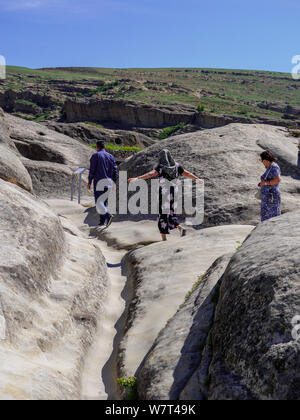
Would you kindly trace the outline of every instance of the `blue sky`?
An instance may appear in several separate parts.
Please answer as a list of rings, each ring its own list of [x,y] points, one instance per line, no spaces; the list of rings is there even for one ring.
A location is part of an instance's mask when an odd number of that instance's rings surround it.
[[[66,66],[119,67],[207,67],[268,70],[290,72],[292,67],[291,61],[293,56],[300,54],[300,0],[216,0],[211,2],[206,0],[33,0],[0,0],[0,54],[5,56],[8,64],[34,68]]]

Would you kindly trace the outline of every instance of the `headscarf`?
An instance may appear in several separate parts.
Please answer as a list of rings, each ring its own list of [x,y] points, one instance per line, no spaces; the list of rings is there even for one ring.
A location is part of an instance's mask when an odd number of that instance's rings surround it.
[[[168,149],[164,149],[159,152],[159,159],[158,164],[164,167],[169,168],[173,167],[177,164],[176,163]]]

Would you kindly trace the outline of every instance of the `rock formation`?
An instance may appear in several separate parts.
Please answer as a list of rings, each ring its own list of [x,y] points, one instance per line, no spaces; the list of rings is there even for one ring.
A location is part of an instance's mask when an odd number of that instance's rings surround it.
[[[297,140],[283,128],[260,125],[233,124],[174,136],[154,144],[120,165],[131,176],[139,175],[153,168],[160,150],[167,147],[185,168],[205,179],[206,224],[200,229],[189,228],[187,237],[181,238],[173,231],[167,243],[162,243],[154,221],[142,217],[117,216],[108,232],[96,227],[99,217],[90,199],[83,207],[69,201],[70,180],[75,168],[88,165],[93,150],[75,139],[58,132],[64,130],[63,125],[48,127],[5,114],[0,108],[0,399],[73,400],[93,396],[94,386],[101,382],[101,390],[94,395],[120,397],[116,388],[117,376],[137,375],[139,397],[144,399],[249,400],[299,399],[300,346],[293,320],[300,315],[299,257],[300,243],[299,203],[299,175],[297,167]],[[263,171],[259,156],[262,149],[270,149],[277,155],[282,171],[283,208],[288,213],[253,227],[259,220],[259,202],[254,199],[255,188]],[[143,136],[103,129],[102,135],[123,136],[124,142],[148,142]],[[164,123],[178,117],[172,110],[151,108],[155,119]],[[132,123],[144,124],[142,115],[134,107],[129,112]],[[75,138],[83,124],[68,126]],[[99,358],[97,345],[103,350]]]
[[[5,115],[0,107],[0,178],[13,183],[20,186],[26,190],[32,191],[32,182],[30,177],[27,171],[22,163],[18,157],[18,152],[12,141],[9,136],[9,129],[5,119]]]
[[[67,225],[64,232],[64,220],[60,221],[47,205],[27,192],[10,183],[0,180],[0,224],[1,236],[0,259],[0,322],[1,326],[0,349],[0,399],[40,399],[62,400],[78,399],[80,395],[80,378],[84,357],[92,341],[97,319],[102,310],[108,284],[105,262],[100,250]]]
[[[180,122],[189,123],[194,119],[195,111],[193,107],[185,105],[172,106],[152,105],[137,103],[132,101],[112,100],[95,100],[89,101],[83,100],[81,101],[67,101],[65,104],[66,122],[72,122],[85,121],[104,122],[126,127],[136,127],[159,128],[169,126],[174,126]]]
[[[283,210],[290,210],[297,209],[300,204],[300,200],[298,196],[299,187],[297,161],[297,139],[289,136],[286,128],[263,125],[231,124],[223,127],[171,137],[156,144],[137,154],[128,161],[120,166],[120,170],[128,171],[128,177],[141,175],[153,169],[156,163],[159,151],[164,148],[168,148],[172,153],[175,159],[188,170],[205,180],[205,225],[215,225],[241,223],[256,224],[260,219],[260,204],[254,197],[261,176],[264,172],[264,168],[260,160],[260,153],[265,149],[273,150],[279,161],[283,174],[281,186]]]
[[[215,302],[221,278],[233,254],[228,254],[216,260],[201,279],[197,288],[169,321],[166,327],[162,329],[137,372],[140,398],[148,400],[177,400],[186,386],[201,362],[205,368],[203,382],[208,377],[207,373],[206,356],[203,352],[213,321],[215,310]],[[186,391],[186,399],[193,399],[200,400],[204,398],[198,384],[193,387],[192,382]],[[168,348],[168,355],[164,353]]]
[[[195,117],[206,128],[223,125],[228,122],[261,123],[285,126],[300,126],[299,107],[295,105],[299,100],[299,81],[280,73],[257,71],[239,71],[205,69],[128,69],[74,68],[54,68],[33,70],[22,67],[18,68],[7,66],[7,80],[0,80],[0,106],[6,111],[15,115],[40,121],[59,121],[65,116],[64,105],[66,101],[74,104],[74,109],[82,104],[91,102],[91,111],[84,114],[93,116],[98,106],[96,102],[107,101],[131,101],[135,108],[146,108],[142,103],[152,103],[151,108],[156,108],[156,104],[170,104],[175,114],[179,112],[182,104],[189,104],[195,114],[198,108],[206,110]],[[120,118],[118,107],[111,107],[110,122]],[[147,118],[154,123],[158,121],[157,116],[150,112]],[[123,110],[124,118],[128,113],[125,105]],[[140,115],[147,110],[139,111]],[[85,111],[89,110],[87,104]],[[80,119],[80,114],[76,113]]]
[[[227,252],[234,251],[243,241],[253,228],[252,226],[219,226],[197,232],[190,230],[187,237],[183,239],[173,237],[171,242],[154,244],[132,251],[126,258],[126,265],[130,283],[131,302],[126,323],[124,336],[119,347],[119,368],[120,376],[128,377],[134,375],[140,364],[150,349],[158,333],[172,317],[178,308],[184,301],[186,295],[193,287],[214,261],[218,257]],[[190,327],[181,325],[187,332]],[[167,356],[164,363],[168,363]],[[159,381],[152,377],[153,381]]]
[[[139,102],[111,99],[78,99],[76,100],[67,100],[64,106],[64,113],[66,122],[80,122],[89,121],[107,124],[115,128],[119,127],[131,128],[135,127],[152,129],[173,126],[182,123],[195,125],[201,128],[212,128],[224,126],[231,123],[242,123],[246,124],[257,123],[263,123],[277,126],[284,126],[289,127],[292,123],[265,117],[228,116],[211,112],[198,112],[194,106],[180,104],[172,105],[150,104]]]
[[[70,195],[70,191],[72,172],[79,167],[89,167],[89,160],[93,152],[92,149],[67,136],[55,132],[39,124],[21,119],[2,112],[0,116],[0,145],[2,152],[0,156],[0,174],[3,179],[10,180],[28,190],[44,196],[53,196],[61,195],[65,197]]]
[[[43,124],[51,129],[85,143],[90,144],[94,144],[96,140],[102,140],[108,142],[115,143],[116,146],[134,146],[144,148],[153,144],[154,140],[147,136],[133,131],[119,130],[112,130],[99,127],[84,123],[64,123],[48,122]]]
[[[219,260],[207,273],[197,288],[160,334],[140,367],[138,374],[139,391],[141,396],[147,399],[167,399],[172,397],[184,399],[239,400],[257,399],[262,400],[298,400],[300,396],[299,392],[300,370],[300,343],[293,334],[293,318],[300,314],[300,293],[298,253],[300,249],[299,232],[300,227],[299,218],[300,212],[296,211],[268,221],[258,226],[231,259],[226,269],[228,257]],[[212,311],[212,302],[216,308]],[[213,289],[218,282],[217,288]]]

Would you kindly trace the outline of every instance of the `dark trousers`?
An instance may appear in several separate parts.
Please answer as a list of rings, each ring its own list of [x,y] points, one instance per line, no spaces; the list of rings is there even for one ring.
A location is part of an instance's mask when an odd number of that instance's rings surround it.
[[[102,203],[101,207],[105,210],[105,214],[100,214],[100,224],[105,224],[111,216],[111,215],[107,208],[108,203],[108,199],[104,200],[106,201],[102,201]],[[94,190],[95,201],[96,205],[99,199],[100,199],[101,202],[101,196],[109,190],[107,189],[109,188],[105,187],[104,191],[98,191]]]

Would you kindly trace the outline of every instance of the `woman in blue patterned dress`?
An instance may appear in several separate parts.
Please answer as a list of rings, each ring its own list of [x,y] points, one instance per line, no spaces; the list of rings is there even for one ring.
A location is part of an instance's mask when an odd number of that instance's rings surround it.
[[[274,217],[281,216],[281,194],[279,189],[279,185],[281,180],[281,173],[280,168],[276,162],[273,153],[269,151],[264,151],[261,155],[262,162],[266,168],[266,172],[262,175],[260,185],[262,193],[261,210],[261,218],[262,222]]]

